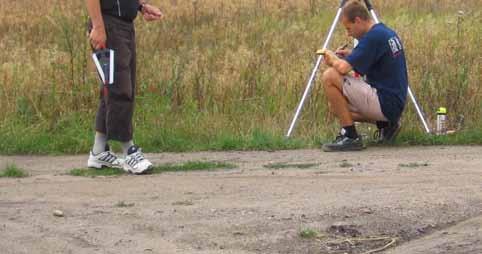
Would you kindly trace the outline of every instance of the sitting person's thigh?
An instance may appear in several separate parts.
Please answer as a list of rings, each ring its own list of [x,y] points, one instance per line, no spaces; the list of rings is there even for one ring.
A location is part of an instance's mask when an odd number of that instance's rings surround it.
[[[377,121],[385,121],[387,120],[383,114],[381,108],[379,100],[376,89],[372,87],[361,79],[348,76],[344,77],[343,92],[344,96],[348,99],[350,111],[362,116],[364,120]]]

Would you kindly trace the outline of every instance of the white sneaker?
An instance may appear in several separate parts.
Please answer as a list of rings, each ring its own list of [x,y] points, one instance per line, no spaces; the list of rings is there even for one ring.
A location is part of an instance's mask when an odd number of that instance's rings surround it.
[[[128,149],[128,154],[125,158],[123,162],[123,169],[128,172],[130,173],[137,174],[142,174],[146,173],[151,169],[153,165],[150,161],[145,158],[140,148],[136,146],[133,146]]]
[[[105,151],[96,155],[95,156],[91,150],[87,164],[88,168],[95,168],[99,169],[103,167],[116,168],[122,168],[122,163],[120,159],[113,153],[110,151]]]

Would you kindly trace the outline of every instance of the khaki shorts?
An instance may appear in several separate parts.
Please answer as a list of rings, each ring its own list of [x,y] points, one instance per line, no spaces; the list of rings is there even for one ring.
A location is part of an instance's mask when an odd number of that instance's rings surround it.
[[[348,76],[345,76],[344,79],[343,90],[343,94],[348,100],[349,106],[349,110],[352,112],[362,116],[364,120],[377,121],[388,121],[386,117],[383,115],[377,93],[377,89],[372,87],[361,79]]]

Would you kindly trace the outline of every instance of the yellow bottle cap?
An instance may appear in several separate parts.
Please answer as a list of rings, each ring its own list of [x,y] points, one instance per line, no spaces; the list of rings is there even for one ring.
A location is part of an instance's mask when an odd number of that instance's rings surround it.
[[[441,107],[437,110],[437,114],[447,114],[447,109],[445,107]]]

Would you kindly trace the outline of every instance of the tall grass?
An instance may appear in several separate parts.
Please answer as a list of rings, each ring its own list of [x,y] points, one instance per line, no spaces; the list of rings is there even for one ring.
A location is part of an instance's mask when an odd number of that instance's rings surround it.
[[[135,139],[149,151],[173,151],[219,149],[264,149],[295,148],[314,144],[331,136],[337,127],[329,113],[324,96],[318,81],[295,132],[297,139],[289,141],[282,139],[302,92],[314,59],[314,51],[321,45],[334,16],[339,1],[305,0],[233,0],[153,1],[161,6],[166,15],[165,21],[158,23],[147,23],[138,18],[136,22],[138,39],[138,87],[135,120]],[[37,0],[4,1],[0,6],[0,76],[0,153],[74,153],[88,151],[93,133],[93,123],[99,92],[97,78],[90,60],[90,53],[85,26],[87,16],[83,1]],[[480,2],[475,0],[460,1],[410,0],[375,1],[374,4],[382,20],[397,31],[404,40],[409,64],[411,86],[432,123],[436,107],[447,106],[450,120],[464,114],[466,129],[475,129],[480,143],[482,103],[480,35],[482,31]],[[411,136],[423,132],[410,102],[404,117],[404,140],[410,143]],[[349,40],[340,26],[332,43],[332,48]],[[478,143],[473,140],[465,140],[460,143]]]

